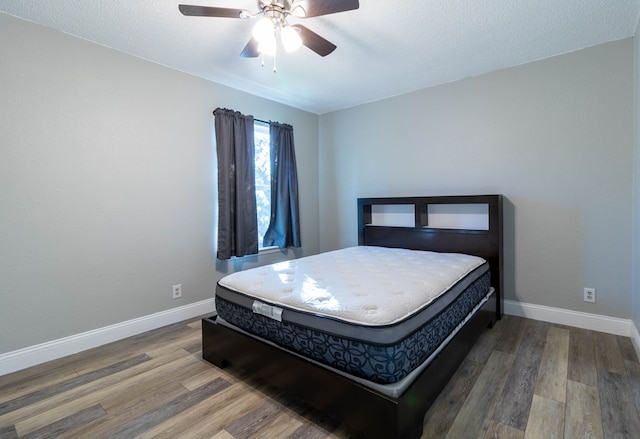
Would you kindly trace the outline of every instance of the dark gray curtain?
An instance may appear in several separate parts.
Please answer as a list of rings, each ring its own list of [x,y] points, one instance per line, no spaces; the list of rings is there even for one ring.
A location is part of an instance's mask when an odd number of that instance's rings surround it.
[[[217,258],[222,260],[237,256],[243,256],[258,253],[257,218],[255,191],[255,173],[253,116],[247,116],[231,110],[218,108],[214,111],[215,119],[215,134],[217,149],[218,171],[218,239]]]
[[[289,125],[270,122],[271,162],[271,214],[270,223],[263,242],[264,247],[275,246],[281,248],[301,246],[300,235],[297,172],[293,134],[293,127]]]

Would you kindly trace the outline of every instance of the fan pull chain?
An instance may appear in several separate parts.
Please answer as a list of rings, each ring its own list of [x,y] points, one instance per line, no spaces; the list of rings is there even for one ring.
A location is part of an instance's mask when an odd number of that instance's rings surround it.
[[[273,67],[273,72],[276,73],[277,73],[277,69],[276,54],[274,54],[273,59],[274,60]],[[265,66],[264,54],[261,53],[260,55],[261,63],[261,67],[264,68]]]

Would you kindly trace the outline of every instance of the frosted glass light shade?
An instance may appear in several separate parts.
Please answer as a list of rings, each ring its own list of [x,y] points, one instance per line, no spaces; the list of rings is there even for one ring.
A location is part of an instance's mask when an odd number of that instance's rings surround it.
[[[253,28],[252,35],[257,41],[262,43],[263,41],[274,38],[274,25],[271,19],[267,17],[263,17],[255,24]]]
[[[298,33],[292,26],[287,26],[281,29],[281,39],[284,47],[287,52],[292,52],[299,49],[302,45],[302,41]]]

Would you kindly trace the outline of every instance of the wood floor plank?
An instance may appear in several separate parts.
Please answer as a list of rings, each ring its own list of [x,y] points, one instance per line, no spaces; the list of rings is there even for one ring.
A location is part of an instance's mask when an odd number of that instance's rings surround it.
[[[161,407],[146,413],[129,422],[122,425],[117,430],[108,432],[103,438],[106,439],[130,439],[145,431],[150,429],[170,418],[175,416],[188,408],[228,387],[229,383],[219,378],[210,383],[186,394],[167,403]]]
[[[635,361],[626,361],[626,367],[629,373],[629,378],[628,376],[630,390],[632,398],[635,403],[637,411],[640,413],[640,363]]]
[[[64,432],[97,419],[104,417],[106,413],[100,405],[96,405],[80,411],[43,427],[27,435],[21,435],[21,439],[50,439],[58,438]]]
[[[189,365],[199,361],[187,356],[182,356],[167,364],[160,363],[153,368],[147,366],[154,361],[151,360],[120,372],[61,394],[8,414],[4,416],[20,413],[21,420],[15,423],[16,429],[20,435],[26,434],[38,429],[49,423],[54,422],[76,412],[82,407],[92,406],[97,403],[105,404],[114,399],[126,399],[134,381],[137,388],[153,387],[158,384],[159,379],[170,379],[165,373],[168,369],[172,371],[182,370],[186,372]],[[131,372],[137,368],[141,368],[144,372],[135,374]],[[129,379],[121,379],[129,375]],[[105,382],[110,384],[105,386]],[[31,409],[35,409],[32,413]]]
[[[105,377],[130,368],[149,360],[151,358],[143,354],[139,355],[88,373],[71,378],[63,382],[57,383],[9,401],[0,404],[0,415],[34,404],[37,402],[50,398],[55,395],[70,391],[76,388],[98,380]]]
[[[179,349],[184,349],[184,345],[190,345],[194,343],[201,343],[201,334],[194,331],[191,331],[190,333],[178,339],[165,343],[159,344],[150,348],[145,350],[145,354],[146,354],[152,358],[156,358],[165,355],[169,352]]]
[[[631,339],[629,337],[617,336],[616,337],[618,344],[623,360],[627,361],[638,362],[639,360]]]
[[[496,422],[524,431],[526,427],[530,410],[542,355],[546,341],[546,334],[551,325],[547,323],[527,320],[524,334],[515,355],[513,366],[509,372],[504,388],[493,417]]]
[[[525,432],[525,439],[562,439],[564,432],[564,418],[565,404],[560,402],[542,397],[538,395],[534,395],[531,407],[531,412]]]
[[[447,384],[425,416],[423,431],[423,437],[427,437],[433,439],[444,438],[452,425],[460,410],[466,398],[476,381],[486,362],[480,363],[471,360],[467,357],[460,366],[452,378]]]
[[[593,387],[597,387],[597,378],[595,354],[594,333],[585,329],[571,328],[570,333],[569,361],[568,368],[568,379],[573,381],[582,383]]]
[[[506,318],[497,322],[496,323],[493,328],[487,328],[482,334],[466,357],[468,360],[483,364],[486,363],[491,353],[499,344],[506,330],[508,330],[508,323],[513,319]]]
[[[167,420],[158,426],[139,435],[136,439],[164,438],[169,439],[180,437],[188,433],[190,437],[204,437],[205,433],[209,435],[213,432],[222,430],[242,416],[267,401],[267,397],[259,391],[239,382],[231,386],[212,397],[182,412],[180,416]]]
[[[489,427],[483,439],[524,439],[525,432],[503,424],[500,424],[492,420],[489,425]]]
[[[501,392],[503,383],[514,360],[514,355],[498,351],[494,351],[481,372],[449,430],[446,437],[454,439],[465,437],[483,437],[487,428],[496,403],[497,395]],[[470,436],[473,431],[474,435]]]
[[[211,381],[216,378],[221,377],[232,384],[233,384],[238,380],[232,375],[223,372],[223,370],[216,367],[211,368],[206,368],[200,373],[187,376],[179,382],[187,389],[192,390],[198,387]]]
[[[155,375],[151,372],[146,373],[131,379],[118,383],[118,387],[126,386],[128,394],[124,395],[120,392],[109,389],[105,390],[100,396],[101,405],[109,412],[122,406],[130,403],[131,399],[136,399],[140,395],[174,383],[178,383],[184,378],[189,375],[194,374],[206,369],[209,366],[202,361],[191,356],[187,356],[168,364],[163,370],[163,372]]]
[[[78,375],[71,365],[67,365],[63,367],[53,368],[49,370],[43,370],[40,372],[34,372],[32,376],[26,374],[22,376],[11,374],[0,377],[0,405],[6,402],[28,394],[36,392],[44,388],[51,387],[68,380],[77,377]]]
[[[126,403],[107,411],[105,416],[70,429],[60,434],[56,439],[94,438],[107,436],[109,432],[116,430],[122,425],[132,421],[136,419],[144,414],[156,409],[186,394],[188,390],[178,383],[171,383],[167,385],[133,397]]]
[[[8,426],[4,427],[0,427],[0,439],[17,439],[18,437],[17,433],[14,427],[12,426]]]
[[[283,410],[283,406],[273,401],[267,401],[259,407],[251,411],[240,418],[233,423],[224,428],[224,429],[237,439],[248,439],[261,430],[266,420],[273,418]]]
[[[552,327],[548,331],[545,346],[543,352],[535,390],[534,393],[543,397],[561,402],[566,402],[567,373],[568,367],[569,346],[570,330]]]
[[[14,406],[0,416],[0,439],[55,437],[65,439],[129,436],[138,438],[240,439],[231,433],[249,439],[257,437],[288,437],[292,439],[351,439],[352,433],[337,420],[323,415],[300,402],[288,399],[263,383],[252,380],[243,372],[232,367],[220,369],[201,359],[201,319],[193,319],[0,377],[0,404],[13,400]],[[493,329],[485,331],[426,415],[423,438],[473,437],[517,439],[537,437],[557,437],[630,438],[640,429],[640,367],[630,339],[506,315]],[[566,356],[566,390],[564,407],[553,394],[563,384],[549,384],[553,375],[562,376]],[[228,382],[218,393],[193,395],[216,380]],[[143,355],[148,357],[145,361],[119,370],[123,361]],[[506,362],[495,360],[505,355],[512,359]]]
[[[86,384],[74,389],[73,392],[64,392],[26,407],[10,412],[0,416],[0,425],[14,424],[72,401],[80,398],[86,395],[117,384],[124,380],[152,371],[165,367],[175,359],[184,358],[185,353],[175,351],[172,356],[159,359],[153,359],[116,373]],[[93,403],[87,405],[93,405]]]
[[[81,358],[87,350],[79,353],[56,359],[5,375],[0,377],[0,382],[2,385],[3,392],[7,389],[6,385],[10,386],[19,385],[20,383],[33,377],[37,380],[38,377],[46,377],[50,372],[53,377],[57,373],[75,373],[74,367],[78,358]]]
[[[87,373],[97,369],[100,369],[112,363],[123,360],[127,358],[146,353],[151,357],[156,358],[148,353],[157,347],[167,346],[175,340],[178,340],[185,336],[192,336],[199,333],[189,328],[183,323],[178,323],[169,326],[150,331],[119,341],[85,351],[82,355],[74,354],[77,358],[73,365],[75,370],[80,374]]]
[[[512,316],[505,316],[504,320],[506,328],[503,329],[502,336],[497,344],[496,349],[506,353],[515,354],[520,345],[523,336],[526,329],[526,319],[517,318]]]
[[[201,331],[202,325],[202,320],[203,319],[199,318],[185,325],[197,331]]]
[[[599,394],[597,387],[589,386],[585,384],[569,380],[567,383],[567,397],[565,419],[565,426],[564,437],[569,438],[581,438],[604,439]]]
[[[623,358],[618,343],[617,336],[600,332],[594,332],[594,336],[596,363],[597,368],[622,375],[627,375],[627,373]]]
[[[201,343],[201,336],[199,336],[196,340],[189,345],[189,344],[181,348],[183,349],[191,354],[199,354],[200,357],[201,355],[202,348]]]
[[[282,438],[288,438],[302,425],[301,421],[286,411],[282,411],[274,417],[263,424],[260,429],[253,434],[247,439],[261,439],[265,437]]]
[[[640,432],[640,418],[632,396],[627,377],[622,375],[605,370],[599,369],[598,372],[600,403],[602,414],[602,421],[604,434],[606,438],[626,438],[637,437],[638,432]]]

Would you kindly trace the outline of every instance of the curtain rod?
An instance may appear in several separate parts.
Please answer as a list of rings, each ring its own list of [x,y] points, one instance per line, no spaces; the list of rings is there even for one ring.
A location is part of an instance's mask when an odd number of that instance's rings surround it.
[[[269,125],[270,123],[269,121],[265,121],[265,120],[258,119],[254,117],[254,121],[256,121]],[[217,107],[213,112],[214,116],[217,110],[222,110],[231,111],[235,112],[235,110],[231,110],[223,108]]]

